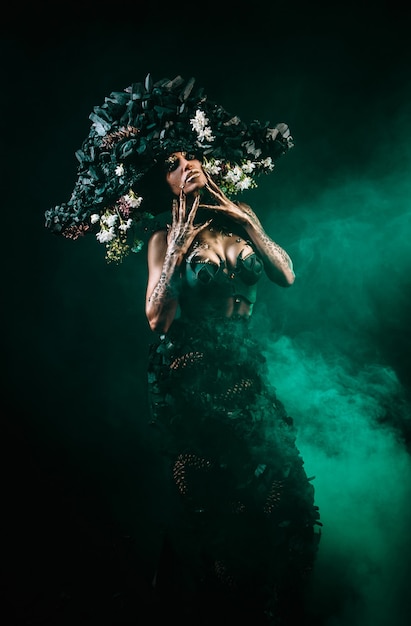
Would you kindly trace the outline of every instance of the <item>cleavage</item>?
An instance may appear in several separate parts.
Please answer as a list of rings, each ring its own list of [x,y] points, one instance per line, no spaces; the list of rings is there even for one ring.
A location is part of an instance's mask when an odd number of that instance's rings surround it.
[[[223,267],[223,271],[228,272],[227,266],[231,269],[235,269],[239,258],[245,259],[255,251],[248,242],[239,236],[229,233],[223,235],[223,239],[209,238],[200,239],[195,240],[187,257],[187,262],[208,263]]]

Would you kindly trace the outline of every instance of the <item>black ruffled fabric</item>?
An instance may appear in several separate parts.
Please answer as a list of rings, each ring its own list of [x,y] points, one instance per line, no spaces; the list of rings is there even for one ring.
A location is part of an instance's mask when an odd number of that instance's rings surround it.
[[[168,551],[181,566],[173,575],[173,581],[162,578],[164,587],[173,586],[181,611],[185,601],[195,611],[199,606],[210,607],[209,624],[220,623],[218,604],[226,603],[228,623],[235,623],[235,615],[251,617],[248,623],[281,625],[298,622],[292,621],[303,608],[304,586],[314,563],[320,534],[314,530],[320,524],[318,509],[314,504],[314,489],[305,472],[301,456],[296,446],[294,425],[267,378],[266,364],[258,345],[251,336],[248,322],[242,319],[212,320],[194,326],[179,320],[173,323],[172,330],[150,349],[149,383],[153,425],[158,431],[162,453],[172,486],[180,501],[167,533]]]
[[[193,151],[209,158],[213,157],[233,164],[250,157],[250,144],[259,152],[259,159],[270,157],[275,161],[293,145],[286,124],[280,124],[275,127],[275,139],[267,136],[268,123],[253,122],[247,126],[238,117],[234,117],[221,106],[209,100],[201,88],[195,88],[195,79],[184,80],[180,75],[173,79],[162,79],[154,83],[148,74],[144,83],[134,83],[123,91],[110,93],[101,106],[96,106],[90,116],[92,124],[89,134],[76,154],[79,164],[77,181],[71,196],[67,202],[45,211],[45,226],[55,233],[74,238],[91,230],[90,217],[92,213],[102,213],[106,207],[110,207],[131,189],[138,188],[138,183],[153,166],[175,151]],[[190,123],[199,107],[206,114],[215,139],[211,142],[199,144],[197,135]],[[119,176],[115,170],[122,163],[125,172]],[[155,211],[154,207],[143,206],[145,212]]]

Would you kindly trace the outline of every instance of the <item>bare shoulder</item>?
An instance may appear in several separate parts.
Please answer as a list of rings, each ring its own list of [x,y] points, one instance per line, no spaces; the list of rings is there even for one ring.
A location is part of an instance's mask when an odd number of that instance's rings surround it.
[[[164,246],[167,242],[167,231],[165,227],[154,232],[150,237],[148,243],[150,247]]]
[[[147,249],[149,265],[152,266],[162,265],[166,254],[167,246],[167,232],[165,228],[156,231],[153,233],[148,241],[148,249]]]

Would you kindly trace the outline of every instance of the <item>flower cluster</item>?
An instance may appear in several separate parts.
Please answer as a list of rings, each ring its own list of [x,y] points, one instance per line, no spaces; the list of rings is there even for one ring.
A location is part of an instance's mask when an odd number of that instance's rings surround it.
[[[91,224],[99,223],[100,229],[96,234],[97,241],[106,245],[106,261],[111,262],[120,263],[131,252],[138,252],[144,243],[134,234],[134,226],[145,217],[153,217],[149,214],[138,212],[143,198],[136,196],[131,189],[128,194],[121,196],[113,206],[105,209],[102,214],[94,213],[90,216]],[[121,176],[122,170],[122,165],[117,168],[116,174]]]
[[[235,162],[225,159],[213,157],[207,158],[205,150],[203,161],[203,168],[212,176],[227,195],[235,195],[247,189],[256,188],[257,184],[255,178],[257,174],[271,172],[274,168],[274,161],[271,156],[261,158],[262,150],[257,148],[254,140],[248,139],[241,142],[241,150],[246,155],[250,155],[250,158],[243,158]],[[209,124],[209,120],[202,109],[197,109],[194,117],[189,120],[192,128],[197,134],[197,143],[204,148],[204,142],[209,142],[209,149],[216,138]],[[266,128],[264,140],[268,142],[275,141],[280,133],[280,127],[284,126],[283,137],[287,142],[288,148],[292,147],[292,140],[288,128],[284,125],[277,125],[277,128]],[[224,123],[224,127],[237,127],[234,133],[241,137],[241,119],[235,116]]]
[[[209,120],[201,109],[196,109],[195,117],[190,119],[190,123],[193,130],[197,133],[198,143],[202,145],[205,141],[208,142],[213,142],[215,138],[213,134],[210,126],[208,126]]]
[[[274,163],[270,156],[266,158],[260,161],[243,160],[240,164],[231,163],[216,159],[204,159],[203,167],[215,180],[225,194],[229,196],[237,194],[247,189],[257,188],[257,183],[254,177],[256,173],[273,171]]]

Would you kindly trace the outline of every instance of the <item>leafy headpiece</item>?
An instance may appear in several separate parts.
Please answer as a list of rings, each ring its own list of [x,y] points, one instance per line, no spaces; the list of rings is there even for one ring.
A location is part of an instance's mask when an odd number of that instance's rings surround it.
[[[139,184],[156,165],[163,163],[172,152],[184,151],[196,154],[203,162],[203,166],[227,195],[234,195],[248,188],[256,187],[256,177],[273,169],[275,161],[293,145],[288,126],[282,123],[272,127],[267,123],[254,121],[247,125],[207,98],[202,88],[195,88],[195,79],[184,80],[180,75],[173,79],[163,79],[154,83],[149,73],[144,83],[134,83],[123,91],[110,93],[103,105],[95,107],[89,117],[92,122],[89,134],[76,154],[79,164],[77,172],[78,178],[69,201],[45,212],[45,226],[55,233],[74,239],[87,232],[95,232],[98,240],[107,246],[107,260],[119,262],[130,250],[138,251],[142,244],[136,236],[135,228],[145,218],[164,211],[165,207],[155,206],[139,194]]]

